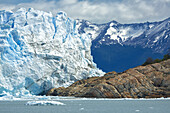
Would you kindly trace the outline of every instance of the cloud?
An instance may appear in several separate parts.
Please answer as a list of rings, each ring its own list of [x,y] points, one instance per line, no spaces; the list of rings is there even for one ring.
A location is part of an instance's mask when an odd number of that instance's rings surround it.
[[[60,3],[65,5],[69,5],[73,4],[78,3],[78,0],[61,0]]]
[[[21,7],[27,7],[25,8],[31,7],[42,10],[46,11],[50,11],[54,14],[55,14],[59,11],[65,11],[68,15],[69,16],[75,19],[79,18],[80,19],[85,19],[94,22],[101,23],[105,23],[110,21],[115,20],[122,23],[126,23],[150,21],[155,21],[164,19],[170,16],[169,12],[170,8],[170,0],[120,0],[70,0],[31,0],[33,1],[28,3],[28,2],[16,4],[10,6],[7,4],[0,4],[1,8],[0,9],[13,9],[15,10]]]
[[[5,4],[0,4],[0,10],[12,10],[17,6],[13,5]]]

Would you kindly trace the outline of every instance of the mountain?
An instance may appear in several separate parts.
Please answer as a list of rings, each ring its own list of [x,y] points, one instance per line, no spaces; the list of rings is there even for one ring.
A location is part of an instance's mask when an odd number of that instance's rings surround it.
[[[63,87],[57,88],[50,89],[47,95],[60,96],[70,96],[83,97],[104,98],[155,98],[166,97],[170,97],[170,78],[169,80],[170,74],[170,59],[161,62],[144,66],[140,66],[130,69],[129,69],[122,73],[110,72],[105,74],[105,76],[99,77],[93,77],[86,79],[80,80],[76,82],[70,86],[66,88]]]
[[[85,78],[93,76],[99,76],[105,74],[100,70],[98,69],[93,61],[91,54],[91,38],[84,34],[80,35],[76,29],[76,21],[70,18],[63,12],[59,12],[55,17],[50,13],[45,12],[37,10],[30,8],[27,11],[25,8],[21,8],[15,12],[9,11],[0,11],[0,96],[8,95],[19,96],[29,94],[42,94],[49,90],[50,88],[62,86],[67,86],[76,81]]]
[[[94,58],[94,62],[97,63],[97,66],[104,71],[107,72],[114,70],[118,72],[121,72],[127,69],[140,65],[149,57],[156,58],[160,58],[165,54],[167,54],[170,50],[170,18],[165,19],[165,20],[158,22],[135,23],[133,24],[122,24],[115,21],[112,21],[108,23],[104,24],[95,24],[85,20],[77,20],[77,28],[80,34],[86,34],[92,37],[92,45],[91,47],[92,55]]]

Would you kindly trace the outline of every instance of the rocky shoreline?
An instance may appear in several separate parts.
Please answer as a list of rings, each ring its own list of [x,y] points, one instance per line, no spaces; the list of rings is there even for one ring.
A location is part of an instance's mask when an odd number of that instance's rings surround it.
[[[93,77],[86,79],[77,81],[70,86],[66,88],[62,87],[56,88],[54,88],[48,91],[47,96],[68,96],[83,97],[87,97],[92,98],[90,97],[101,98],[151,98],[170,97],[170,58],[169,60],[163,61],[159,63],[152,64],[144,66],[140,66],[130,69],[127,70],[121,73],[111,72],[105,74],[104,76],[100,77]]]

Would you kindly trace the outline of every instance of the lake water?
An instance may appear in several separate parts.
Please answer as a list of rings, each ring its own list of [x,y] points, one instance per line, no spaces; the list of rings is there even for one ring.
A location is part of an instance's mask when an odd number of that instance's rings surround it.
[[[55,105],[49,106],[51,105],[45,106],[34,106],[24,105],[29,101],[24,100],[12,101],[0,101],[0,113],[170,113],[170,99],[160,100],[125,100],[103,99],[61,99],[57,100],[54,101],[58,101],[63,103],[66,105]]]

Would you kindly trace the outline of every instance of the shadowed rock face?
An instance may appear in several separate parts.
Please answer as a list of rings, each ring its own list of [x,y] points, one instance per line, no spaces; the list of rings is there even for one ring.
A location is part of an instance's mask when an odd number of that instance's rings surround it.
[[[50,90],[47,94],[47,95],[60,96],[67,96],[86,97],[107,98],[151,98],[166,97],[170,97],[170,59],[159,63],[157,63],[145,66],[140,66],[124,71],[126,72],[120,73],[110,72],[106,74],[102,77],[92,77],[84,80],[80,80],[76,82],[70,86],[66,88],[62,87],[58,88],[54,88]]]

